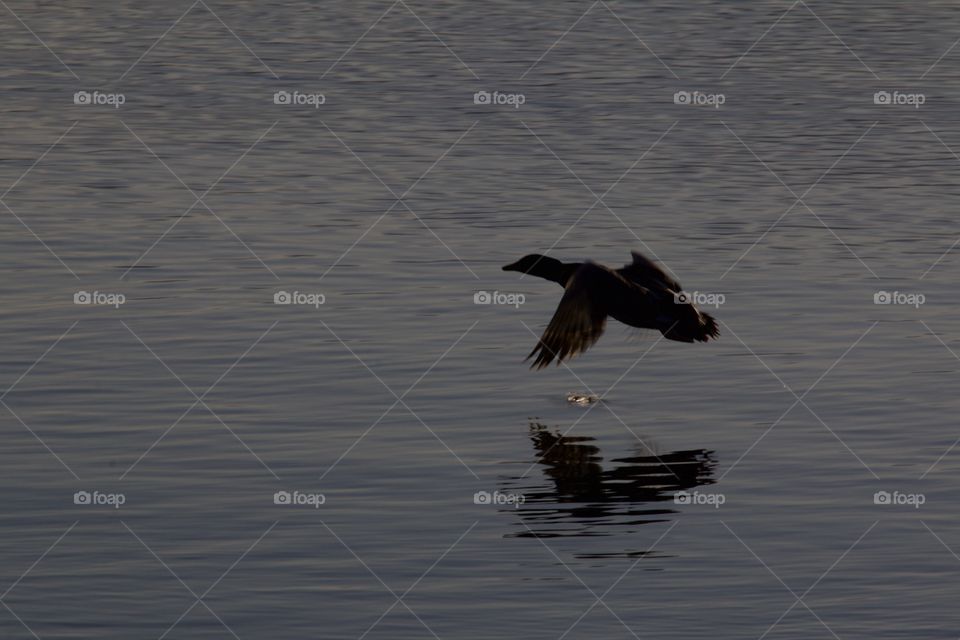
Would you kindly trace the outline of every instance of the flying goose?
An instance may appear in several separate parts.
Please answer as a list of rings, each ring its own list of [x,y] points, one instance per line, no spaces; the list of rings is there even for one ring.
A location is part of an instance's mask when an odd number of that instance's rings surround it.
[[[650,260],[636,252],[632,252],[633,262],[617,270],[588,261],[584,263],[565,263],[553,258],[537,254],[531,254],[503,267],[503,271],[518,271],[553,281],[564,287],[565,292],[547,328],[527,358],[536,357],[530,368],[542,369],[556,359],[557,364],[586,350],[598,340],[609,316],[631,327],[659,330],[667,339],[691,343],[695,341],[705,342],[720,335],[714,317],[697,309],[683,292],[681,285]]]

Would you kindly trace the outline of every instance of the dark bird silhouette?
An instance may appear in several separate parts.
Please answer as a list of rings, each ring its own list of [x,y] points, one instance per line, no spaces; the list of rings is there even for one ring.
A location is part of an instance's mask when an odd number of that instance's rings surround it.
[[[564,287],[565,292],[547,328],[527,358],[536,356],[531,368],[541,369],[556,359],[557,364],[586,350],[596,342],[602,334],[608,316],[631,327],[659,330],[667,339],[691,343],[696,341],[705,342],[720,335],[717,323],[709,314],[699,311],[685,295],[680,284],[649,259],[636,252],[632,252],[633,262],[617,270],[593,263],[564,263],[544,255],[530,254],[502,268],[506,271],[518,271],[553,281]]]

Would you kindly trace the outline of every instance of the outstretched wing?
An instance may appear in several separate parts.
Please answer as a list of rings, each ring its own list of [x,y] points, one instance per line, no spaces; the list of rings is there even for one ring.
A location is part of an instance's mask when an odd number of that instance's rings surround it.
[[[638,252],[631,251],[633,262],[618,270],[618,273],[628,280],[654,291],[658,291],[666,289],[675,292],[681,292],[683,287],[656,264]]]
[[[577,270],[567,283],[564,294],[546,330],[527,359],[537,356],[530,368],[542,369],[556,359],[558,363],[586,350],[596,342],[603,332],[608,311],[603,301],[609,299],[608,291],[612,289],[617,278],[614,274],[594,264],[586,263]]]

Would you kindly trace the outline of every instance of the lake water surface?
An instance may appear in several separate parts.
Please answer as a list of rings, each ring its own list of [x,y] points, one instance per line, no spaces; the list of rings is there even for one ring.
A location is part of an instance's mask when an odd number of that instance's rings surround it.
[[[762,2],[232,2],[7,2],[0,7],[0,396],[0,635],[4,638],[440,638],[955,638],[960,634],[959,401],[960,149],[960,12],[954,3]],[[523,362],[562,294],[554,284],[499,268],[529,252],[621,266],[632,249],[654,256],[714,307],[723,336],[710,344],[684,345],[611,323],[600,343],[569,365],[532,373]],[[604,396],[587,407],[566,402],[569,392]]]

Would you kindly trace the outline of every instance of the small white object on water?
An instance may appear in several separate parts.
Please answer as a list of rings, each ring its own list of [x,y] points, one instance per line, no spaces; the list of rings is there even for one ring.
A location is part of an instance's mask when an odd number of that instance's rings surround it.
[[[599,400],[597,396],[586,394],[574,393],[572,392],[567,394],[567,401],[572,404],[583,406],[591,405]]]

